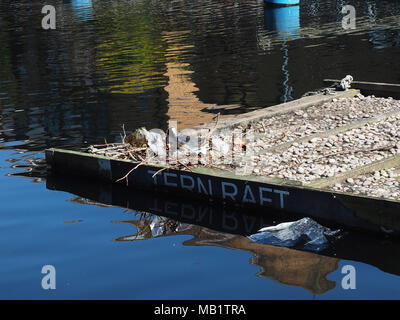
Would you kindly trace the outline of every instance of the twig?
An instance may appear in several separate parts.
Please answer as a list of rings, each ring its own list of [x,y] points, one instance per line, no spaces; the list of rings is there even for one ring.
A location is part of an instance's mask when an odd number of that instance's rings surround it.
[[[185,167],[190,171],[192,172],[192,171],[189,167],[178,160],[178,164],[175,165],[170,167],[166,167],[162,168],[153,174],[152,177],[153,178],[158,174],[165,170],[174,169],[179,167],[179,165],[181,165]]]
[[[265,134],[267,131],[267,130],[263,122],[261,120],[261,125],[264,131]]]
[[[104,152],[102,153],[109,151],[119,149],[127,146],[127,144],[123,145],[112,146],[100,149],[94,151],[92,151],[96,153],[99,152]]]
[[[363,149],[354,149],[344,150],[336,152],[321,156],[319,159],[322,158],[338,155],[343,154],[355,153],[359,152],[363,152],[382,151],[387,151],[391,149],[397,145],[395,144],[394,143],[389,145]]]
[[[130,170],[126,175],[121,178],[117,179],[116,182],[118,182],[124,179],[126,179],[126,184],[128,187],[128,177],[130,174],[131,173],[135,170],[140,166],[144,164],[144,162],[140,162],[140,163]]]
[[[137,154],[137,156],[143,163],[145,161],[140,154]]]
[[[279,137],[273,141],[273,144],[275,144],[279,141],[280,141],[285,138],[286,134],[284,131],[283,134]]]
[[[157,174],[162,172],[163,171],[167,169],[172,169],[168,167],[163,167],[165,168],[162,168],[154,173],[152,176],[153,179]]]
[[[179,164],[183,166],[187,169],[192,172],[193,171],[189,168],[191,167],[189,167],[180,161],[178,159],[178,164]]]
[[[126,133],[125,129],[124,124],[122,124],[122,128],[123,132],[124,135],[122,136],[121,134],[122,143],[125,144],[126,142],[125,143],[126,139]]]
[[[147,148],[145,147],[141,147],[143,148],[131,148],[127,150],[121,150],[121,154],[122,153],[126,154],[124,153],[138,152],[147,150]]]
[[[92,145],[92,147],[98,147],[111,146],[120,145],[120,143],[107,143],[109,144],[104,144]]]
[[[214,132],[217,127],[219,120],[220,116],[220,112],[219,111],[216,117],[216,121],[214,127],[210,130],[206,136],[206,138],[210,137],[213,132]]]
[[[130,156],[132,160],[136,160],[136,159],[130,151],[128,151],[128,155]]]
[[[218,113],[216,117],[217,117],[216,122],[213,128],[211,129],[210,130],[204,138],[204,140],[200,145],[199,147],[201,148],[202,147],[207,143],[209,143],[209,139],[211,135],[215,130],[217,126],[219,121],[220,113]]]

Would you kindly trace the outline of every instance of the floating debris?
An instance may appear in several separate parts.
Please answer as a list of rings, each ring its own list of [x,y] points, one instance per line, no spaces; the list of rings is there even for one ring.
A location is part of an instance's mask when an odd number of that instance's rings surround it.
[[[338,236],[340,230],[333,231],[319,224],[310,218],[304,218],[297,221],[282,223],[275,226],[267,227],[261,229],[255,234],[248,237],[252,240],[257,243],[278,246],[288,247],[308,250],[317,252],[327,248],[329,244],[328,237]]]

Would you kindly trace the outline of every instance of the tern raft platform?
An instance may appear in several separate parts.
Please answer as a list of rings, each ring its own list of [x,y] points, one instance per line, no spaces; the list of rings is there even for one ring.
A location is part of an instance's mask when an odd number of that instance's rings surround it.
[[[165,193],[172,193],[180,197],[205,199],[242,207],[258,208],[260,215],[267,215],[271,209],[293,214],[321,219],[342,227],[386,234],[396,236],[400,234],[400,201],[342,192],[335,192],[330,187],[347,179],[379,170],[400,167],[400,155],[394,155],[383,159],[370,163],[331,177],[305,183],[253,174],[244,176],[220,169],[199,166],[186,170],[168,168],[159,172],[165,166],[145,164],[138,167],[128,177],[128,186],[135,194],[135,188]],[[54,174],[69,175],[85,178],[97,179],[111,183],[115,183],[139,163],[128,160],[121,160],[77,151],[54,149],[46,149],[46,158],[49,168]],[[361,91],[353,89],[331,95],[317,94],[275,106],[220,120],[218,130],[251,123],[274,116],[306,109],[312,106],[318,106],[333,99],[337,99],[356,96]],[[380,114],[375,117],[360,120],[340,128],[333,129],[329,132],[316,133],[312,136],[323,136],[356,128],[365,124],[384,119],[384,115]],[[207,124],[196,129],[213,128],[214,124]],[[276,147],[286,148],[296,140]],[[124,180],[117,183],[121,185],[126,184]],[[311,137],[300,138],[301,142]],[[371,86],[367,90],[374,90]]]

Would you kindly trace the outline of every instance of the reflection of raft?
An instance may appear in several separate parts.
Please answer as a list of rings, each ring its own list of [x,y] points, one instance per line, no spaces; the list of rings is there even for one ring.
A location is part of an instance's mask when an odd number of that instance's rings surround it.
[[[246,251],[254,256],[250,259],[250,263],[260,267],[260,271],[257,276],[268,278],[282,284],[300,287],[310,291],[313,294],[322,294],[332,289],[336,286],[335,282],[327,279],[327,276],[338,268],[339,259],[335,257],[322,256],[314,253],[255,243],[248,238],[244,236],[221,232],[196,225],[182,223],[159,216],[138,219],[125,221],[118,221],[118,223],[124,223],[133,225],[137,230],[137,234],[128,236],[119,237],[114,241],[134,241],[159,237],[175,235],[190,235],[194,237],[182,243],[186,246],[215,246],[232,249]],[[154,232],[152,225],[163,225],[163,230]],[[177,228],[171,228],[170,224],[174,222]]]
[[[256,175],[239,176],[227,171],[204,167],[195,167],[190,171],[171,168],[159,171],[164,166],[144,164],[140,166],[128,176],[129,186],[146,189],[151,189],[163,192],[171,192],[183,196],[221,200],[225,202],[247,207],[272,208],[325,220],[337,225],[371,231],[388,233],[394,235],[399,234],[400,226],[398,215],[400,211],[400,201],[369,197],[346,193],[334,192],[328,188],[336,183],[368,172],[400,166],[400,155],[395,155],[348,171],[330,178],[325,178],[306,184],[298,184],[288,180]],[[46,151],[46,160],[55,173],[71,174],[100,179],[114,183],[138,164],[131,161],[114,159],[80,152],[56,149],[50,149]],[[229,128],[277,115],[305,109],[309,107],[321,104],[334,98],[348,97],[356,95],[359,91],[352,90],[338,93],[334,96],[328,95],[317,95],[306,97],[287,103],[237,116],[221,121],[218,127]],[[374,117],[366,120],[362,120],[340,128],[340,132],[356,128],[362,125],[376,121]],[[330,135],[328,131],[318,134],[324,136]],[[286,142],[282,148],[288,147]],[[209,128],[215,126],[210,123]],[[332,129],[337,133],[338,129]]]
[[[254,256],[250,262],[261,267],[259,275],[264,276],[289,285],[298,285],[309,290],[314,293],[321,292],[332,288],[332,282],[326,280],[325,276],[337,269],[337,259],[359,261],[376,267],[385,272],[400,275],[400,242],[354,232],[345,234],[334,242],[334,247],[324,250],[318,254],[280,247],[276,247],[254,243],[246,236],[255,233],[261,228],[290,220],[298,219],[299,217],[284,215],[280,212],[266,208],[264,210],[235,207],[225,207],[219,202],[212,203],[191,199],[186,199],[178,195],[159,193],[150,194],[144,190],[134,190],[127,188],[123,185],[117,184],[100,183],[96,180],[84,179],[75,176],[49,175],[46,180],[46,185],[49,190],[57,190],[66,192],[76,195],[71,201],[83,204],[102,206],[116,206],[133,211],[122,221],[113,222],[131,224],[135,229],[135,234],[126,234],[116,237],[113,241],[135,241],[160,236],[160,232],[152,232],[150,216],[162,218],[166,223],[162,233],[164,236],[173,235],[190,235],[194,237],[187,240],[182,244],[190,246],[217,246],[251,252]],[[286,274],[287,269],[292,271]]]

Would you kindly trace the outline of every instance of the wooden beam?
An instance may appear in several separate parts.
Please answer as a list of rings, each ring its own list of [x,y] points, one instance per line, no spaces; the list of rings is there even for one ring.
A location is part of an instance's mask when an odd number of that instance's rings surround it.
[[[312,106],[319,105],[332,100],[334,98],[338,99],[340,98],[353,97],[360,92],[357,90],[352,89],[345,91],[337,92],[332,95],[327,95],[319,94],[305,97],[285,103],[261,109],[238,115],[219,121],[216,131],[229,128],[233,128],[239,125],[245,125],[261,119],[271,117],[276,115],[283,114],[302,109]],[[193,128],[199,130],[206,129],[210,130],[214,127],[215,123],[210,123]]]
[[[383,170],[400,166],[400,155],[396,155],[377,161],[371,163],[345,172],[339,175],[329,178],[322,178],[304,185],[307,187],[316,188],[320,189],[328,187],[345,180],[349,178],[353,178],[358,176],[376,171]]]
[[[382,92],[390,94],[391,93],[396,94],[400,94],[400,84],[381,83],[371,82],[357,81],[353,81],[351,85],[352,87],[353,88],[358,89],[362,91],[365,90],[369,92]],[[330,79],[324,79],[323,81],[325,85],[332,85],[336,83],[340,83],[340,80]]]

